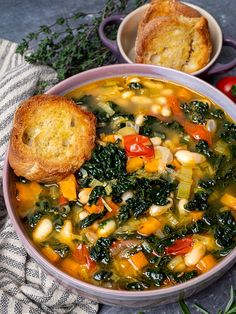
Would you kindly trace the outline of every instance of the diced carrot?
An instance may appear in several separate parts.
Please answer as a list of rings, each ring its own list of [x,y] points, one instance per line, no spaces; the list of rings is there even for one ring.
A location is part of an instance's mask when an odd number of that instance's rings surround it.
[[[134,172],[142,168],[144,164],[143,158],[141,157],[133,157],[129,159],[128,160],[126,166],[127,173],[128,172]]]
[[[56,263],[61,259],[59,255],[49,246],[44,246],[46,247],[43,247],[41,251],[49,260],[50,261],[53,263]]]
[[[106,135],[102,137],[102,141],[108,143],[106,142],[115,143],[116,140],[114,135],[112,134],[110,135]]]
[[[113,217],[117,214],[119,207],[117,204],[112,201],[110,197],[107,197],[105,200],[108,205],[112,210],[112,211],[107,213],[104,218],[104,220],[105,220],[109,218]]]
[[[144,236],[148,236],[150,235],[156,231],[161,228],[161,224],[156,218],[149,216],[147,219],[140,224],[137,231],[138,231],[138,233]]]
[[[71,174],[62,180],[58,182],[62,195],[69,200],[69,201],[74,200],[77,198],[76,187],[76,180],[74,175],[72,174]]]
[[[157,159],[152,159],[154,160],[149,161],[145,164],[145,168],[144,166],[146,172],[150,173],[157,172],[158,170],[158,164],[159,164]]]
[[[141,251],[131,256],[129,260],[132,265],[138,270],[142,269],[144,267],[148,264],[148,261],[146,257],[143,252],[141,252]]]
[[[181,165],[175,157],[172,162],[172,165],[176,168],[174,169],[179,170],[181,167]]]
[[[202,211],[193,211],[189,212],[189,213],[192,218],[192,221],[195,222],[202,219],[202,218],[204,214],[204,212]]]
[[[99,198],[96,204],[92,204],[91,206],[87,204],[87,205],[84,206],[84,209],[88,211],[90,214],[95,213],[99,213],[103,211],[104,207],[104,205],[101,198]]]
[[[233,196],[227,193],[225,193],[221,198],[220,200],[224,205],[233,209],[234,210],[236,210],[236,197]]]
[[[63,259],[60,265],[61,265],[62,270],[63,270],[69,274],[73,276],[78,276],[78,275],[80,272],[81,265],[77,262],[70,258],[67,258]]]
[[[216,265],[217,263],[216,259],[210,254],[205,256],[198,262],[198,264],[196,266],[198,270],[202,273],[204,273],[208,271]]]
[[[116,258],[115,260],[114,258],[114,265],[118,274],[118,275],[126,277],[137,277],[137,270],[133,267],[131,267],[129,260],[124,258],[120,259]]]
[[[182,88],[178,90],[177,93],[178,98],[182,100],[191,100],[192,96],[192,93],[188,90],[184,88]]]
[[[34,182],[27,183],[25,184],[17,182],[16,184],[17,196],[16,198],[17,200],[20,204],[20,212],[21,210],[23,211],[32,208],[37,201],[42,190],[41,186],[38,183]]]

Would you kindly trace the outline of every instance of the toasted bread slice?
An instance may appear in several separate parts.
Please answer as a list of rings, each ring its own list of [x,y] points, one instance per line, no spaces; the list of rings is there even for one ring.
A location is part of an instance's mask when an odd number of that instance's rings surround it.
[[[201,17],[201,14],[196,10],[191,7],[184,4],[176,0],[153,0],[150,4],[143,17],[140,23],[140,27],[143,28],[146,24],[152,20],[157,17],[170,16],[181,16],[181,15],[192,18],[199,17]]]
[[[176,69],[189,73],[195,72],[205,66],[209,61],[212,49],[208,28],[207,20],[203,17],[197,18],[191,18],[183,16],[170,17],[161,17],[155,18],[148,22],[144,28],[136,43],[136,62],[141,63],[153,64]]]
[[[10,140],[9,162],[17,176],[23,176],[30,180],[40,182],[55,182],[60,180],[64,177],[80,168],[84,161],[90,158],[92,150],[94,146],[96,129],[95,126],[96,119],[92,113],[84,111],[72,101],[62,96],[44,95],[34,96],[23,102],[15,113],[13,129]]]

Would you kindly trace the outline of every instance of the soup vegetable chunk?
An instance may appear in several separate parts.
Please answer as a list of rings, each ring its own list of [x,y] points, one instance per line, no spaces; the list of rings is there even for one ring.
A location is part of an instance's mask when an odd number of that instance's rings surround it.
[[[60,181],[49,184],[40,184],[28,181],[21,177],[16,180],[17,201],[19,214],[31,238],[45,257],[59,268],[72,276],[96,285],[116,289],[137,290],[154,289],[171,286],[186,281],[210,270],[236,246],[236,124],[229,119],[226,114],[208,99],[187,88],[173,83],[145,77],[131,77],[113,78],[91,83],[74,90],[65,96],[72,99],[82,108],[93,112],[97,118],[97,129],[96,145],[91,158],[79,170]]]

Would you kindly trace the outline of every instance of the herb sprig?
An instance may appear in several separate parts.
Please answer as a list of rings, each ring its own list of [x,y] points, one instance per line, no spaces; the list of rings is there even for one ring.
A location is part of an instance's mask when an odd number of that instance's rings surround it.
[[[216,313],[219,314],[235,314],[236,312],[236,302],[235,300],[236,292],[233,287],[234,286],[231,286],[230,291],[230,297],[228,302],[224,310],[220,310]],[[184,300],[180,300],[182,301],[179,301],[179,304],[183,314],[191,314],[191,312]],[[198,311],[199,313],[206,314],[213,314],[201,306],[197,304],[194,304],[193,307],[195,307]]]
[[[127,12],[127,10],[132,10],[146,2],[145,0],[131,1],[133,0],[106,0],[103,10],[95,14],[86,13],[79,11],[68,17],[59,17],[56,22],[50,25],[42,25],[37,32],[29,33],[21,42],[18,46],[16,51],[25,56],[25,60],[32,64],[41,64],[50,66],[57,71],[59,81],[85,70],[117,62],[110,51],[102,44],[98,35],[98,27],[104,18],[111,15],[122,12]],[[107,28],[107,36],[114,40],[117,28],[113,25]],[[36,44],[36,49],[31,51],[33,44]]]

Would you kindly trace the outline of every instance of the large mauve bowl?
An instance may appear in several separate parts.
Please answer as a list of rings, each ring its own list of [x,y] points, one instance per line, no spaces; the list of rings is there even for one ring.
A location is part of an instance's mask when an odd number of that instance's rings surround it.
[[[12,222],[20,240],[21,240],[27,251],[35,260],[41,266],[71,291],[99,302],[114,305],[133,307],[140,308],[154,306],[161,304],[170,303],[189,296],[197,292],[206,287],[221,276],[234,264],[236,257],[236,248],[210,271],[186,282],[172,287],[146,291],[128,291],[107,289],[90,284],[74,278],[60,270],[48,261],[37,249],[27,234],[21,221],[17,214],[16,209],[15,193],[14,174],[8,163],[8,153],[6,156],[3,174],[3,187],[5,200],[8,212]],[[132,64],[119,64],[90,70],[76,75],[58,84],[47,92],[49,94],[63,95],[80,86],[100,79],[130,75],[138,75],[145,76],[167,80],[186,86],[206,96],[219,105],[234,120],[236,120],[236,108],[234,103],[215,88],[203,81],[193,76],[177,71],[165,68],[150,65]]]

